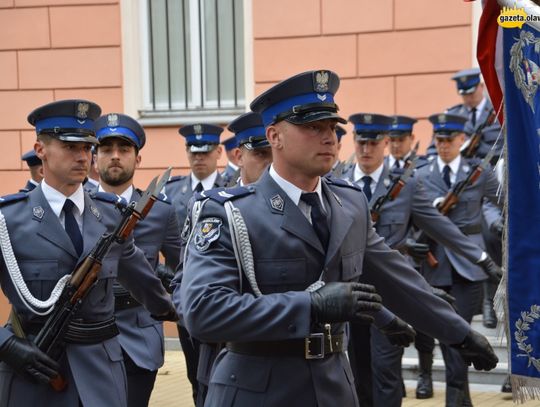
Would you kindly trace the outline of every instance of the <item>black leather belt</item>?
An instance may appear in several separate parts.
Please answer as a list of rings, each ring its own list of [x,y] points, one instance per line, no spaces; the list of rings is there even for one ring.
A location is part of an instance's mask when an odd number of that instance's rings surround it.
[[[117,295],[115,293],[115,311],[123,310],[133,308],[142,305],[129,294],[125,294]]]
[[[120,333],[115,322],[115,317],[110,317],[112,318],[102,321],[94,321],[90,322],[79,319],[71,320],[63,337],[64,343],[75,344],[96,344],[112,338]],[[31,323],[22,325],[26,335],[37,336],[43,327],[43,324]]]
[[[476,234],[478,234],[482,232],[482,226],[479,224],[475,225],[467,225],[459,228],[461,232],[467,235]]]
[[[96,344],[112,338],[119,334],[118,328],[115,322],[115,318],[113,317],[104,321],[88,322],[80,320],[75,320],[71,321],[65,334],[64,341],[71,344]]]
[[[273,357],[302,357],[306,359],[322,359],[331,354],[345,351],[342,334],[330,335],[323,333],[315,333],[306,338],[281,341],[232,342],[226,344],[227,349],[236,353],[254,356]]]

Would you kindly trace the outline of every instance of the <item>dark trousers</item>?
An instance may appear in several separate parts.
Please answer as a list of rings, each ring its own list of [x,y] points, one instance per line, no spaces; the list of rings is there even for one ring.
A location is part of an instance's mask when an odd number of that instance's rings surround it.
[[[186,364],[187,375],[192,387],[192,392],[194,403],[197,403],[198,392],[197,369],[199,358],[199,346],[200,342],[196,339],[190,336],[186,328],[178,324],[177,327],[180,341]]]
[[[454,272],[452,277],[453,281],[452,287],[439,287],[445,290],[456,299],[455,303],[458,314],[470,323],[476,310],[480,304],[482,296],[482,282],[472,282],[461,277]],[[446,369],[446,385],[464,390],[468,384],[468,367],[463,360],[459,352],[445,344],[441,344],[442,351]]]
[[[373,407],[373,398],[371,360],[370,329],[372,324],[350,323],[350,336],[348,348],[348,353],[352,371],[355,379],[355,385],[360,407]]]
[[[147,407],[154,385],[156,379],[157,371],[148,370],[137,366],[125,351],[123,351],[124,364],[126,370],[128,386],[128,407]]]
[[[403,347],[393,345],[388,341],[387,337],[383,334],[373,325],[371,328],[371,352],[373,385],[373,405],[376,407],[399,407],[402,403],[403,395],[401,361],[403,354]]]
[[[433,338],[417,330],[417,334],[414,341],[415,347],[419,353],[428,353],[432,354],[434,350],[435,346],[435,342]]]

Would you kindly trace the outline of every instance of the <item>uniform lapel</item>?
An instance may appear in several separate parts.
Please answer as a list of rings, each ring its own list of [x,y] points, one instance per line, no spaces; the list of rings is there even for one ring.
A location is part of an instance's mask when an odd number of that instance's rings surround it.
[[[40,217],[34,215],[33,221],[38,221],[39,223],[37,234],[55,245],[65,251],[73,257],[78,258],[78,257],[72,242],[65,230],[61,224],[59,219],[53,211],[45,197],[40,186],[37,186],[29,195],[32,208],[42,208],[42,211],[36,211],[42,216]]]
[[[470,171],[470,165],[462,158],[461,157],[460,163],[457,174],[456,175],[456,183],[465,180],[469,171]]]
[[[383,165],[383,170],[376,186],[374,193],[373,192],[370,202],[371,205],[378,197],[383,195],[386,194],[387,190],[387,186],[385,182],[385,180],[389,178],[389,173],[387,165]]]
[[[327,198],[327,201],[330,205],[330,210],[333,221],[330,222],[330,236],[325,264],[328,264],[335,256],[342,244],[349,231],[350,228],[354,220],[351,215],[344,210],[341,200],[332,190],[330,186],[326,184],[324,177],[323,179],[322,186],[323,192]]]
[[[101,215],[97,207],[87,193],[85,191],[85,207],[83,215],[83,252],[81,258],[83,258],[90,253],[101,235],[107,231],[106,226],[101,221]]]
[[[263,195],[272,212],[278,214],[282,215],[281,224],[281,228],[301,239],[324,255],[325,252],[312,226],[298,207],[270,176],[267,170],[257,182],[257,191],[260,191]],[[281,206],[275,203],[281,201]]]
[[[449,189],[442,177],[442,174],[440,173],[438,165],[436,160],[436,158],[432,164],[432,169],[430,172],[430,180],[444,192],[447,192]]]

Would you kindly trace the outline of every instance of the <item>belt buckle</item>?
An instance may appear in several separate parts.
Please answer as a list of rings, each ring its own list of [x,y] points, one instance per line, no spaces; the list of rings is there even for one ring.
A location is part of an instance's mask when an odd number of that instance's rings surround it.
[[[324,333],[314,333],[305,338],[305,359],[309,360],[314,359],[322,359],[325,357],[324,342]],[[319,351],[316,353],[311,353],[311,344],[319,342],[317,347]]]

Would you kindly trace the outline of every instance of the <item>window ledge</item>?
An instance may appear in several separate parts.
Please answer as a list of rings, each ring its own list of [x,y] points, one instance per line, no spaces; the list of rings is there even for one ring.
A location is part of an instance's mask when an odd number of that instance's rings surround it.
[[[218,109],[196,110],[191,111],[187,110],[169,111],[139,111],[139,123],[143,126],[169,126],[182,125],[200,122],[211,124],[219,124],[228,123],[235,119],[240,115],[246,112],[245,108],[235,108],[233,109]]]

